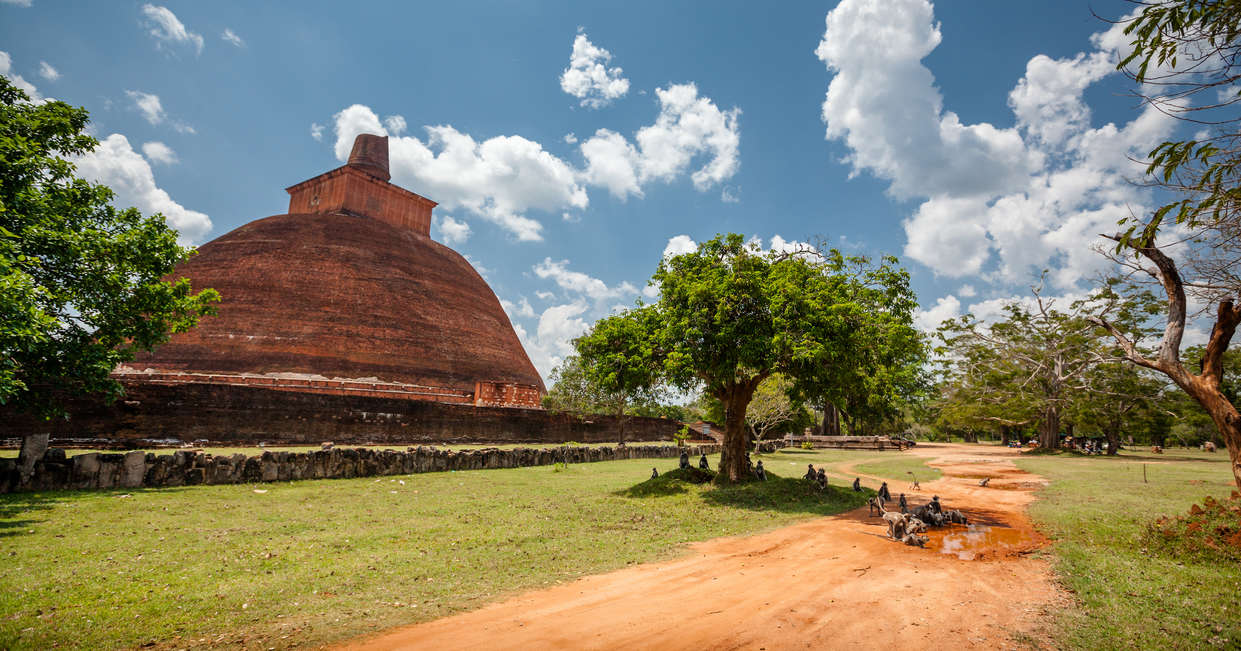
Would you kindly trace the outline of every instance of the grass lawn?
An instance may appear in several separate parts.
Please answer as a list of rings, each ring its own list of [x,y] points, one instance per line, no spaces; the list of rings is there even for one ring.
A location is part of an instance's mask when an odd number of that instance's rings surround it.
[[[1059,647],[1088,649],[1109,648],[1241,648],[1241,566],[1233,562],[1212,562],[1172,556],[1144,546],[1142,534],[1149,522],[1161,515],[1182,515],[1208,495],[1223,499],[1234,489],[1226,451],[1213,454],[1177,449],[1161,456],[1135,450],[1115,458],[1069,455],[1029,456],[1018,461],[1018,466],[1051,480],[1029,511],[1042,530],[1056,541],[1051,551],[1059,580],[1075,594],[1079,604],[1059,614],[1056,628]]]
[[[914,475],[920,481],[931,481],[942,477],[942,471],[926,465],[924,458],[897,452],[886,454],[873,461],[869,461],[855,466],[859,472],[882,477],[901,482],[911,482]]]
[[[774,481],[724,489],[667,480],[648,482],[651,467],[672,471],[677,460],[636,460],[553,467],[420,474],[394,477],[137,490],[0,495],[0,648],[109,648],[145,645],[283,647],[323,643],[477,607],[514,592],[682,553],[686,542],[760,531],[861,506],[871,492],[855,493],[838,483],[822,494],[798,479],[807,463],[843,462],[874,454],[833,451],[791,451],[762,456]]]

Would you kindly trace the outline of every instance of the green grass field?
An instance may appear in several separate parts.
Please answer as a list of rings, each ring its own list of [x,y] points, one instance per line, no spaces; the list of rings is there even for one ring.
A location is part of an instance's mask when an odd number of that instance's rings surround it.
[[[870,493],[854,493],[837,482],[824,494],[797,479],[807,463],[847,462],[875,453],[796,451],[762,456],[774,481],[725,489],[679,482],[648,482],[651,467],[672,471],[676,459],[638,460],[552,467],[423,474],[395,477],[141,490],[0,495],[0,648],[113,648],[145,645],[283,647],[323,643],[477,607],[514,592],[683,553],[685,543],[721,536],[757,532],[861,506]]]
[[[1227,562],[1206,562],[1173,556],[1143,546],[1142,533],[1149,522],[1161,515],[1180,515],[1209,495],[1222,499],[1235,489],[1224,451],[1214,454],[1172,449],[1162,456],[1136,451],[1115,458],[1056,455],[1022,458],[1017,465],[1051,480],[1029,511],[1040,528],[1056,541],[1050,551],[1059,581],[1074,593],[1078,603],[1058,614],[1053,634],[1060,648],[1101,649],[1164,649],[1241,648],[1241,565]]]
[[[855,467],[859,472],[891,479],[900,482],[908,483],[915,477],[922,482],[931,481],[942,477],[942,471],[926,465],[923,458],[905,454],[895,455],[889,454],[872,461],[859,464]]]

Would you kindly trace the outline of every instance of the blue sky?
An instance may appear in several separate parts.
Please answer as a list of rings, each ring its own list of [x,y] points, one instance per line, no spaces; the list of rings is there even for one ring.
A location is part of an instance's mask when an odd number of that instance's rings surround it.
[[[1104,262],[1088,248],[1095,234],[1123,215],[1148,209],[1152,198],[1125,180],[1139,175],[1125,155],[1140,155],[1175,131],[1171,121],[1136,106],[1114,64],[1127,39],[1090,13],[1119,17],[1132,6],[1119,1],[1012,3],[976,1],[846,0],[840,3],[496,2],[418,3],[78,2],[0,0],[0,71],[38,94],[88,108],[103,148],[78,164],[82,174],[116,187],[120,201],[165,214],[191,243],[202,243],[253,220],[287,210],[287,187],[340,164],[355,133],[382,129],[392,137],[393,182],[440,202],[432,235],[464,254],[483,272],[506,307],[533,360],[545,376],[587,324],[619,306],[633,305],[663,254],[730,230],[760,238],[764,248],[820,238],[852,252],[896,254],[913,274],[924,328],[959,312],[993,313],[1006,298],[1024,295],[1042,268],[1050,269],[1050,293],[1078,296]]]

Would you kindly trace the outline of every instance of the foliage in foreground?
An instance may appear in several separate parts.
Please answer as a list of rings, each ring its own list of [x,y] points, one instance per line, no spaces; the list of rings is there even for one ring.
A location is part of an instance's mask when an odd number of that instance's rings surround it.
[[[26,94],[0,75],[0,402],[43,417],[63,416],[67,399],[93,394],[113,399],[122,389],[108,374],[121,362],[132,360],[136,351],[149,350],[166,341],[170,333],[187,330],[212,311],[219,296],[213,289],[192,294],[189,280],[163,281],[176,265],[192,253],[176,243],[177,234],[159,214],[144,217],[135,209],[118,210],[112,206],[112,190],[75,177],[72,158],[93,151],[99,143],[86,133],[88,111],[56,101],[32,104]]]

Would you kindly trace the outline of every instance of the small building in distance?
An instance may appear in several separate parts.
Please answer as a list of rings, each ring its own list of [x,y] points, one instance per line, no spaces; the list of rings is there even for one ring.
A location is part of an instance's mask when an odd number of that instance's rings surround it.
[[[201,246],[197,254],[177,267],[173,275],[188,277],[196,289],[213,287],[223,296],[216,316],[204,318],[195,329],[174,335],[168,343],[117,369],[115,376],[128,386],[198,384],[263,388],[277,391],[406,399],[481,406],[538,409],[545,388],[495,294],[466,258],[429,237],[434,201],[390,183],[387,136],[358,135],[347,164],[287,188],[290,198],[288,213],[253,221]]]

